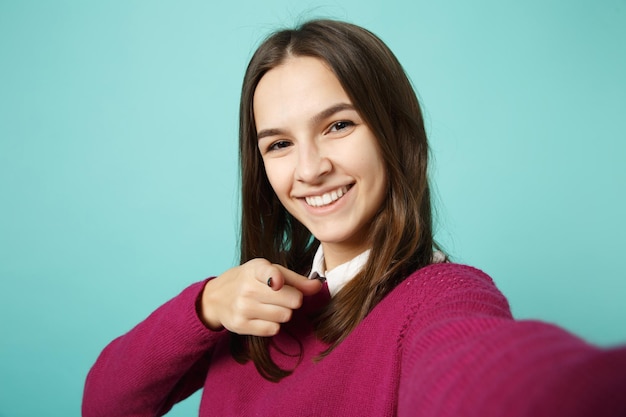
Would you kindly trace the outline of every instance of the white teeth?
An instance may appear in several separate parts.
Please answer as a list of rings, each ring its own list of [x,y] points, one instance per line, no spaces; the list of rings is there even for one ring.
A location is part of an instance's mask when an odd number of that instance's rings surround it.
[[[343,186],[343,187],[328,193],[318,196],[305,197],[305,200],[308,205],[315,207],[319,207],[327,205],[332,203],[336,201],[344,195],[348,190],[348,186]]]

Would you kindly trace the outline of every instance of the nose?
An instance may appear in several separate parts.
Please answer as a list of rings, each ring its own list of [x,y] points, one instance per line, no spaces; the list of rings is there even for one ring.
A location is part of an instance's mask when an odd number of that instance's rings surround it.
[[[295,170],[295,176],[297,181],[316,184],[321,181],[325,175],[329,173],[332,169],[332,164],[330,160],[315,143],[308,144],[299,146],[298,153],[298,163]]]

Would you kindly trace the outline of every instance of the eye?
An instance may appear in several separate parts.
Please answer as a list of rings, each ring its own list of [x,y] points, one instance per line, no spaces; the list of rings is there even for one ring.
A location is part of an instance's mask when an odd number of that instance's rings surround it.
[[[342,131],[351,127],[355,125],[354,122],[348,121],[340,121],[333,123],[328,130],[328,132],[337,132]]]
[[[286,140],[278,140],[280,141],[273,142],[267,149],[268,152],[275,151],[277,151],[288,147],[291,146],[291,142]]]

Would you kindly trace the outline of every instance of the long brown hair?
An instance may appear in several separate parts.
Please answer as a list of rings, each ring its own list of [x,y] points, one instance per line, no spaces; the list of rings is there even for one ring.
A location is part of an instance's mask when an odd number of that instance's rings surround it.
[[[427,175],[428,163],[428,145],[421,111],[415,92],[401,65],[386,45],[374,34],[353,24],[329,20],[312,20],[295,29],[275,32],[263,42],[253,55],[244,77],[240,106],[240,157],[242,204],[240,262],[244,263],[254,258],[263,258],[301,273],[306,273],[311,264],[313,255],[319,243],[303,225],[282,206],[269,183],[258,148],[253,108],[253,98],[257,85],[264,74],[292,56],[316,57],[326,62],[336,76],[358,112],[374,134],[387,170],[387,196],[371,225],[372,252],[363,270],[339,292],[315,319],[316,335],[330,345],[327,354],[342,341],[385,296],[413,271],[431,263],[433,246],[430,194]],[[253,360],[258,370],[266,379],[277,381],[291,372],[275,365],[269,354],[271,338],[232,335],[231,350],[238,361]]]

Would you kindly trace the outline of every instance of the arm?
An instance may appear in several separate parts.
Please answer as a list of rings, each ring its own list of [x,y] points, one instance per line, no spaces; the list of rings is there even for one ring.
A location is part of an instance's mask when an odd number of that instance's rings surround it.
[[[300,307],[303,295],[311,295],[321,290],[321,284],[262,259],[256,259],[227,271],[214,279],[193,285],[161,307],[127,334],[115,340],[103,351],[87,377],[83,402],[84,417],[99,416],[159,416],[165,414],[172,406],[204,385],[213,348],[220,338],[227,337],[224,328],[237,333],[270,336],[278,332],[281,324],[290,321],[292,310]],[[272,277],[271,286],[268,286],[268,277]]]
[[[199,319],[196,310],[196,301],[201,294],[206,282],[201,282],[188,287],[182,293],[159,308],[146,319],[126,334],[114,340],[105,348],[88,374],[85,386],[82,409],[84,417],[99,416],[157,416],[165,414],[174,404],[189,396],[203,385],[212,349],[220,338],[226,337],[226,332],[212,332]]]
[[[476,270],[450,267],[447,273],[439,274],[416,297],[422,301],[410,323],[404,340],[398,411],[400,416],[414,415],[416,409],[425,415],[481,417],[500,416],[609,416],[626,415],[626,349],[601,350],[555,326],[535,321],[514,321],[511,317],[505,300],[487,276]]]

